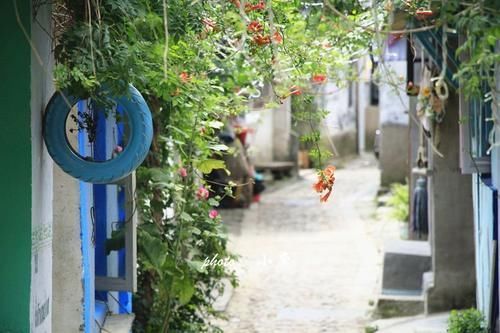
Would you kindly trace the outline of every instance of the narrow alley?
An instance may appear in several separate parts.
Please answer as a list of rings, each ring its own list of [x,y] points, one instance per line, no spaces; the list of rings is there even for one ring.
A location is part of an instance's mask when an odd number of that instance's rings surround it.
[[[295,333],[338,332],[345,333],[364,332],[376,294],[381,267],[381,250],[383,239],[396,232],[396,224],[375,221],[375,198],[379,184],[379,173],[375,161],[369,156],[364,156],[347,164],[336,172],[336,182],[333,197],[326,203],[322,204],[310,188],[316,176],[312,170],[302,171],[300,181],[289,181],[276,189],[272,189],[263,196],[262,202],[246,212],[241,222],[234,221],[229,224],[230,231],[231,249],[242,256],[236,266],[240,280],[240,286],[235,290],[226,310],[229,320],[221,326],[229,333]],[[227,217],[235,212],[225,212]]]

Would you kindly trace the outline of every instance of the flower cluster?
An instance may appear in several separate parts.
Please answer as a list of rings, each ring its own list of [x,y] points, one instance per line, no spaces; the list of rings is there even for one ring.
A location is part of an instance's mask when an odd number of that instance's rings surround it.
[[[196,197],[200,200],[205,200],[209,198],[209,190],[202,186],[200,186],[196,192]]]
[[[329,166],[322,170],[318,171],[318,181],[313,185],[313,189],[318,193],[322,194],[320,197],[320,202],[326,202],[328,199],[333,189],[334,181],[335,183],[335,178],[334,174],[335,168],[334,166]],[[322,193],[326,191],[325,195]]]
[[[311,82],[314,84],[323,84],[327,82],[327,75],[325,74],[314,74],[311,78]]]

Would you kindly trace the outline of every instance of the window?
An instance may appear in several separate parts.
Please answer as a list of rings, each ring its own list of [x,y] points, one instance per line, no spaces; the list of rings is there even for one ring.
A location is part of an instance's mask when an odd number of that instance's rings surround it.
[[[132,292],[136,292],[136,237],[137,215],[135,204],[135,173],[131,174],[116,184],[92,184],[80,182],[81,236],[82,240],[84,301],[84,314],[85,332],[101,331],[108,313],[120,314],[130,313],[132,309]],[[84,131],[78,129],[78,153],[82,156],[101,161],[108,160],[114,156],[117,147],[125,147],[127,143],[128,128],[119,105],[105,117],[104,112],[95,112],[95,106],[91,103],[83,101],[78,103],[78,112],[92,120],[95,125],[95,136],[90,136]]]
[[[485,102],[479,98],[474,98],[467,101],[464,95],[461,91],[460,96],[459,114],[460,124],[460,167],[463,174],[482,173],[490,173],[491,165],[491,157],[487,153],[489,146],[489,142],[488,138],[493,127],[493,123],[486,120],[492,117],[491,102]],[[459,34],[459,43],[463,43],[465,36]],[[462,61],[466,56],[462,54],[461,59]],[[485,84],[484,91],[487,91],[487,87]]]
[[[488,136],[492,128],[492,122],[486,120],[491,117],[491,108],[489,103],[485,103],[481,100],[477,98],[467,101],[464,96],[460,93],[460,106],[459,110],[460,118],[460,165],[462,173],[466,174],[477,173],[490,173],[490,157],[487,153],[489,146]]]

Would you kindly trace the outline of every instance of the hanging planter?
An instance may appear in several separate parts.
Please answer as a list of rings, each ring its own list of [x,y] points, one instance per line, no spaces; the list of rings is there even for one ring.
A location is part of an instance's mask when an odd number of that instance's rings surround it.
[[[120,130],[126,133],[126,144],[116,144],[109,159],[97,160],[93,148],[87,149],[92,153],[86,154],[81,152],[82,146],[81,141],[85,141],[87,146],[93,146],[97,140],[103,138],[96,138],[99,134],[98,122],[93,117],[92,113],[75,112],[75,106],[80,98],[57,92],[53,95],[47,106],[44,117],[44,138],[49,153],[55,162],[68,174],[83,181],[91,183],[113,183],[125,177],[135,170],[143,161],[148,153],[153,137],[152,119],[150,111],[143,97],[133,86],[129,85],[128,96],[107,96],[113,103],[120,107],[120,113],[116,115],[116,123],[120,119],[127,119],[126,129],[121,125]],[[80,148],[75,148],[75,142],[67,137],[69,133],[80,132],[84,130],[88,133],[85,138],[80,135]],[[77,128],[67,128],[68,121],[73,121]]]

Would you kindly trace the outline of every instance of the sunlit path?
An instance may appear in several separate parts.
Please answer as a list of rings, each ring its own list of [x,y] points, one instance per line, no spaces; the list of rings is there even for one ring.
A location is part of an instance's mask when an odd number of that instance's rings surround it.
[[[320,332],[363,332],[371,308],[369,304],[375,295],[380,272],[380,247],[382,240],[381,233],[383,226],[385,234],[394,232],[394,227],[382,225],[373,219],[375,197],[379,180],[379,172],[372,160],[367,157],[352,162],[337,172],[334,195],[327,204],[320,204],[318,198],[310,189],[315,176],[312,171],[303,172],[301,181],[292,182],[264,196],[262,202],[247,212],[240,227],[237,222],[231,223],[231,249],[242,256],[237,267],[242,284],[235,291],[227,309],[229,322],[223,325],[226,332],[260,332],[264,333],[279,332],[295,333]]]

